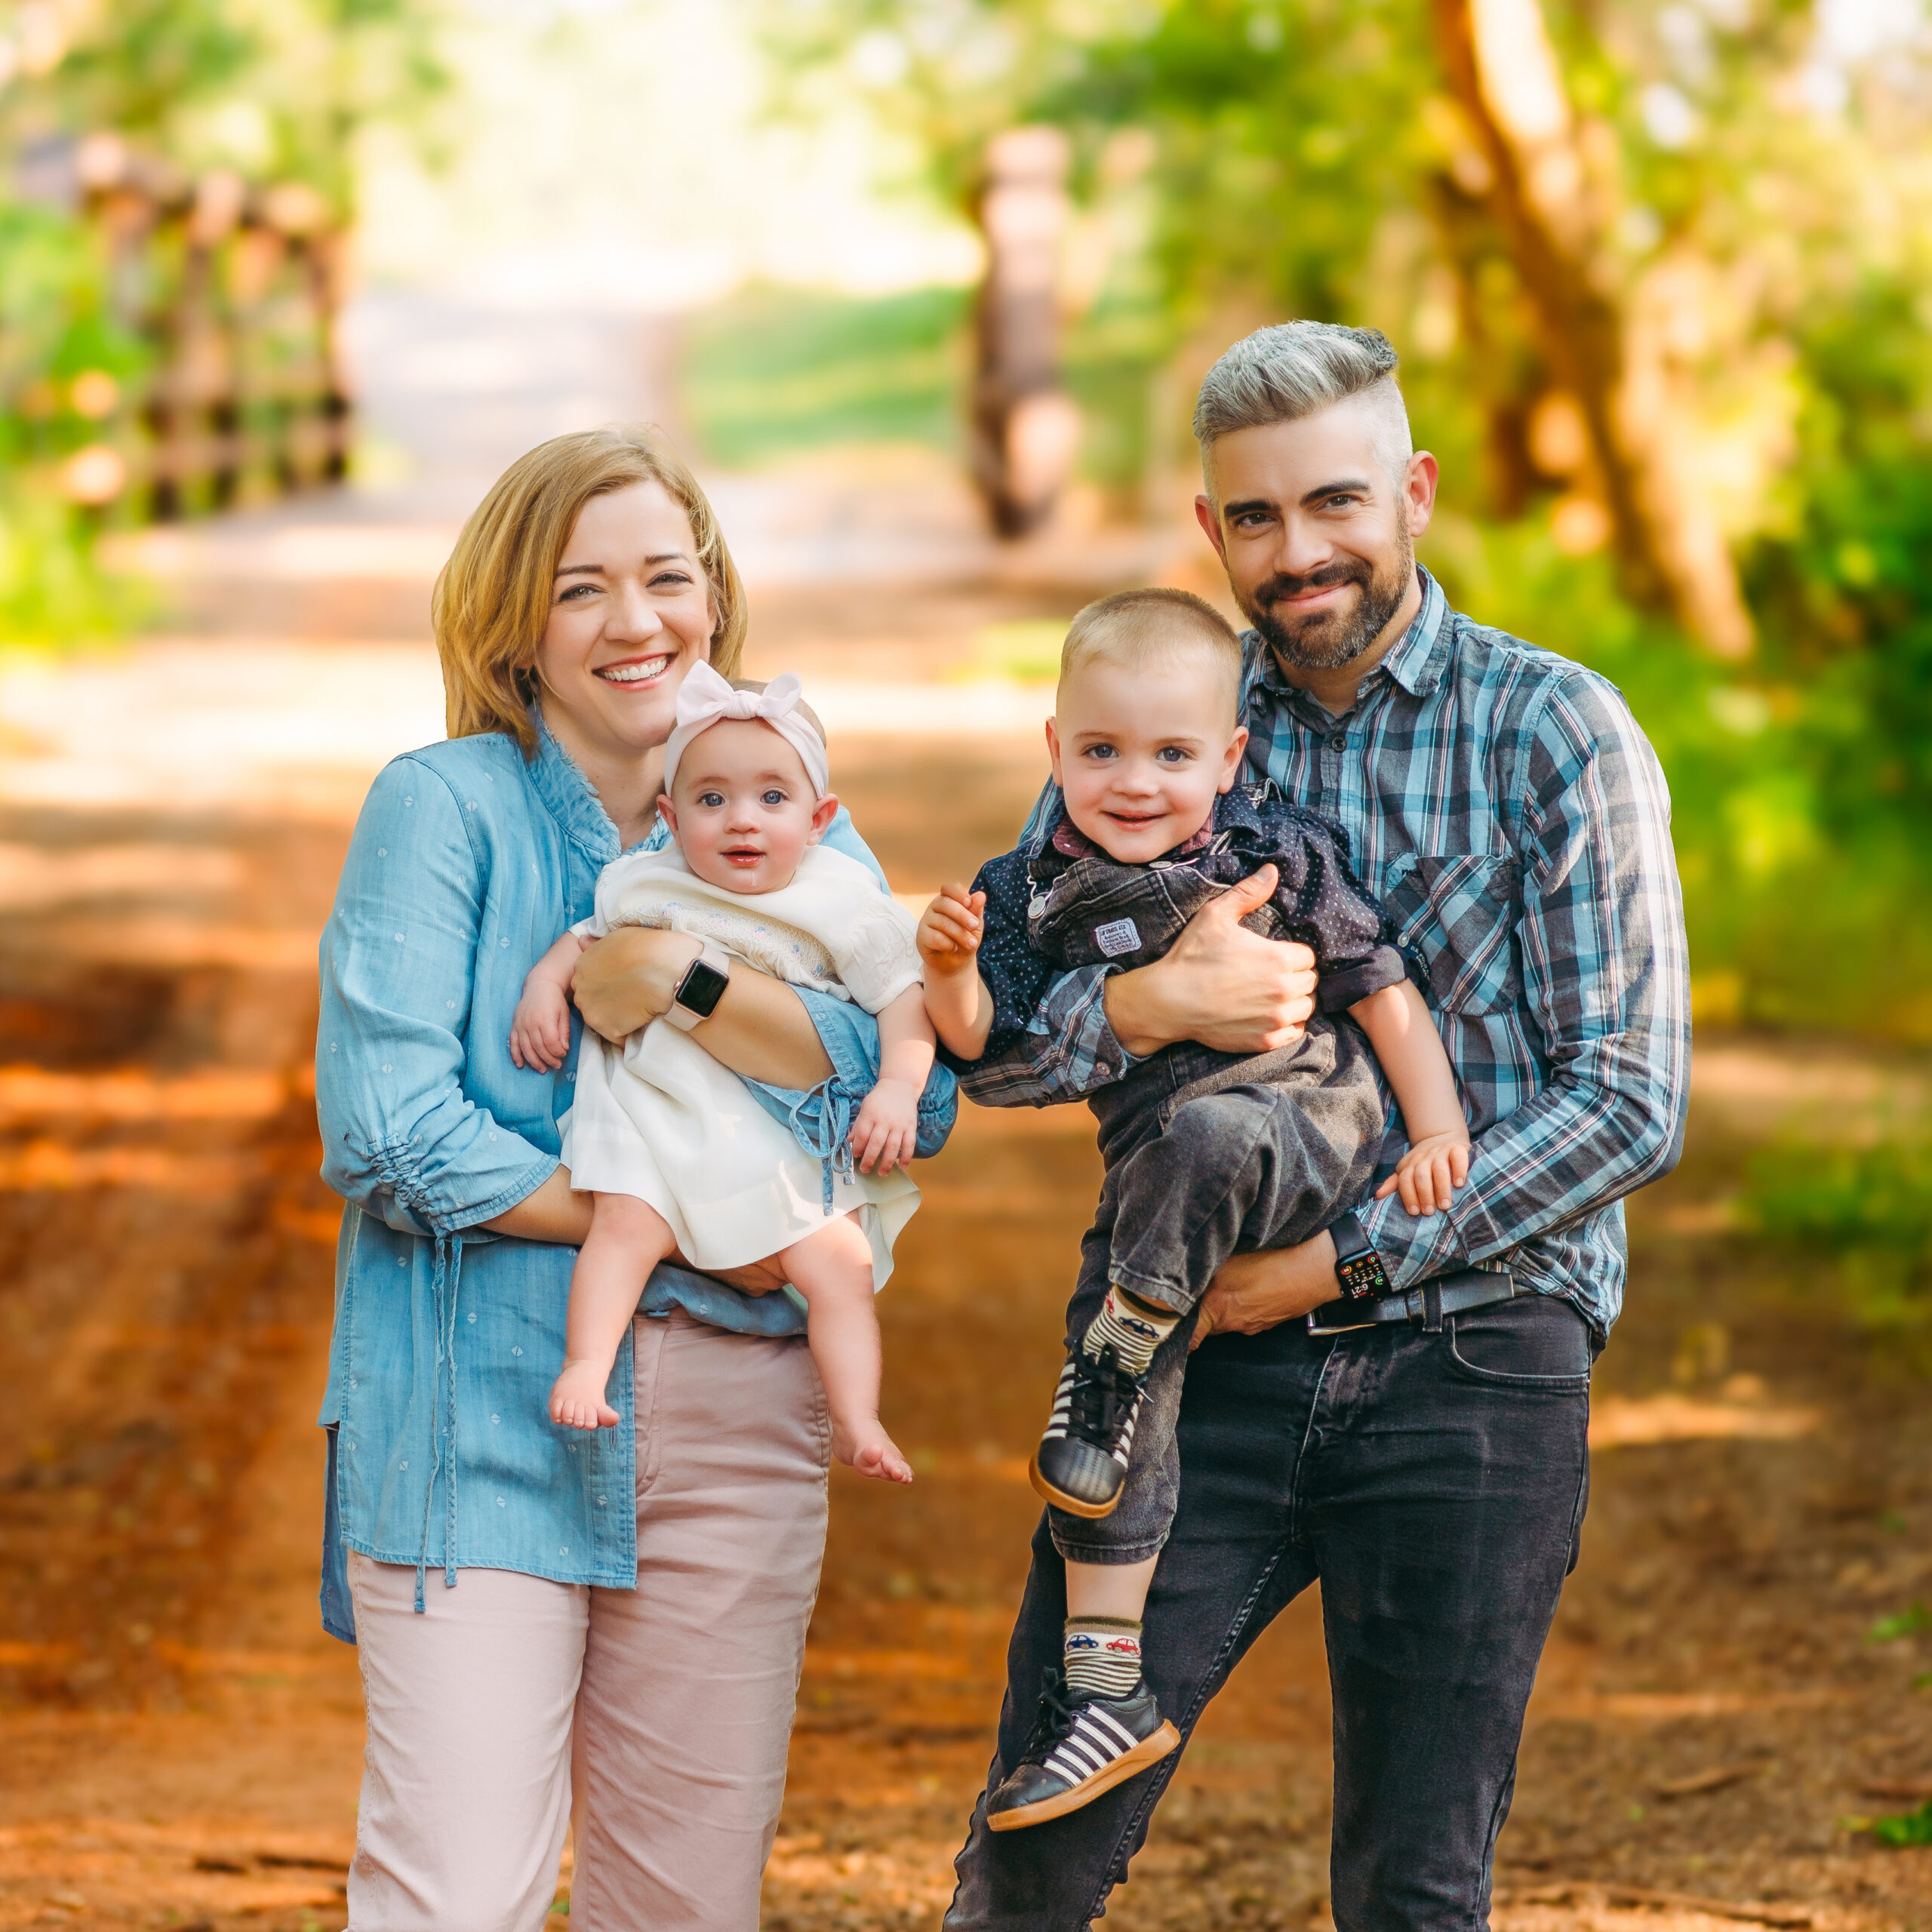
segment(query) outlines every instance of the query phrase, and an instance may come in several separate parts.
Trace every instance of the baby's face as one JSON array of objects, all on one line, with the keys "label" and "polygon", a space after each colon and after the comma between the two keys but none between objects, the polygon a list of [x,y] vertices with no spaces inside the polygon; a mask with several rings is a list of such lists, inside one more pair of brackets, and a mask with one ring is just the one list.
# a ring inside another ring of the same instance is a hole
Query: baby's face
[{"label": "baby's face", "polygon": [[1182,650],[1171,659],[1131,666],[1103,658],[1091,659],[1061,682],[1055,715],[1046,726],[1054,777],[1063,789],[1068,816],[1079,830],[1111,857],[1125,863],[1146,863],[1184,842],[1209,821],[1217,795],[1232,787],[1247,736],[1234,721],[1226,676],[1206,653]]},{"label": "baby's face", "polygon": [[675,795],[659,804],[694,875],[721,889],[746,895],[774,891],[790,884],[805,850],[820,839],[838,808],[835,796],[817,798],[797,752],[778,733],[758,720],[724,720],[703,732],[689,745],[678,764]]}]

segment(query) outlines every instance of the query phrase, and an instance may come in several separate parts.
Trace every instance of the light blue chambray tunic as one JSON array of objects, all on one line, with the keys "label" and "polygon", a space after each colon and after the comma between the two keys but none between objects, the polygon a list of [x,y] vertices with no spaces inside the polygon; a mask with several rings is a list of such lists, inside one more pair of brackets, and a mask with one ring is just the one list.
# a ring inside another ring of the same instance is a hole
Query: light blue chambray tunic
[{"label": "light blue chambray tunic", "polygon": [[[571,1059],[555,1074],[518,1069],[508,1053],[511,1018],[528,971],[567,927],[590,913],[598,872],[620,853],[616,828],[575,763],[545,731],[534,761],[503,734],[450,740],[398,757],[376,780],[358,820],[321,949],[317,1096],[326,1182],[348,1202],[338,1242],[334,1335],[321,1420],[330,1445],[321,1601],[325,1627],[354,1641],[343,1551],[419,1568],[438,1567],[452,1588],[461,1567],[505,1568],[573,1583],[635,1587],[634,1422],[628,1335],[609,1386],[620,1425],[587,1435],[549,1423],[547,1394],[561,1363],[573,1248],[494,1237],[478,1226],[530,1195],[558,1164],[558,1117],[571,1106],[579,1023],[574,1014]],[[833,998],[801,992],[835,1072],[810,1096],[752,1088],[808,1142],[835,1148],[877,1072],[877,1027],[860,1010]],[[643,1312],[662,1315],[678,1307],[718,1327],[766,1336],[802,1334],[803,1309],[789,1296],[744,1297],[707,1278],[667,1266],[653,1275]],[[950,1076],[937,1069],[921,1107],[920,1152],[935,1152],[951,1125],[957,1100]],[[841,809],[826,841],[880,871]],[[666,842],[660,822],[645,846]]]}]

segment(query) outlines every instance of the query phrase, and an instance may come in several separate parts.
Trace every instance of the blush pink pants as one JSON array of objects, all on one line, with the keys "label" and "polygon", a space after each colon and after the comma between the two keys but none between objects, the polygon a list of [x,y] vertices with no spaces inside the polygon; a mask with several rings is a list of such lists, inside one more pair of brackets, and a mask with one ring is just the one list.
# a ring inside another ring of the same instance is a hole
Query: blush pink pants
[{"label": "blush pink pants", "polygon": [[512,1571],[463,1569],[457,1589],[429,1588],[424,1616],[414,1614],[414,1571],[349,1556],[369,1734],[348,1897],[350,1932],[535,1932],[546,1925],[574,1792],[579,1817],[570,1922],[573,1932],[755,1932],[761,1876],[778,1820],[795,1700],[823,1549],[830,1432],[822,1391],[804,1340],[740,1337],[678,1315],[635,1321],[638,1583],[635,1591],[567,1585]]}]

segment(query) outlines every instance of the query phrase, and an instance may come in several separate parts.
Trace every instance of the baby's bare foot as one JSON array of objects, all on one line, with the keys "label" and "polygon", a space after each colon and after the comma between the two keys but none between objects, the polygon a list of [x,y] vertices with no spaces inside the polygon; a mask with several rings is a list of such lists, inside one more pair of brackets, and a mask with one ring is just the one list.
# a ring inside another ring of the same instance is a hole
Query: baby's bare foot
[{"label": "baby's bare foot", "polygon": [[876,1479],[910,1484],[913,1478],[911,1466],[875,1419],[866,1419],[848,1427],[834,1423],[832,1447],[835,1458],[862,1475]]},{"label": "baby's bare foot", "polygon": [[601,1369],[589,1362],[568,1362],[553,1386],[549,1401],[549,1416],[556,1424],[588,1431],[617,1426],[619,1414],[603,1398],[608,1377],[608,1366]]}]

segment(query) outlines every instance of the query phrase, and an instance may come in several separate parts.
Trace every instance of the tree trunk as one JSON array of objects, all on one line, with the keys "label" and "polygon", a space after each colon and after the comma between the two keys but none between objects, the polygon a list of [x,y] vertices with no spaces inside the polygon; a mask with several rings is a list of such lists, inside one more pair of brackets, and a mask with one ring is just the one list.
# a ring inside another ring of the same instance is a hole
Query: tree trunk
[{"label": "tree trunk", "polygon": [[1591,438],[1625,589],[1639,604],[1666,611],[1718,655],[1742,657],[1752,648],[1752,630],[1723,530],[1693,478],[1685,396],[1668,365],[1662,330],[1645,319],[1646,305],[1632,298],[1610,245],[1614,208],[1603,170],[1591,168],[1591,137],[1603,131],[1580,129],[1571,106],[1537,0],[1431,0],[1446,80],[1480,143],[1493,179],[1487,195],[1536,317],[1540,345],[1552,371],[1577,400]]}]

